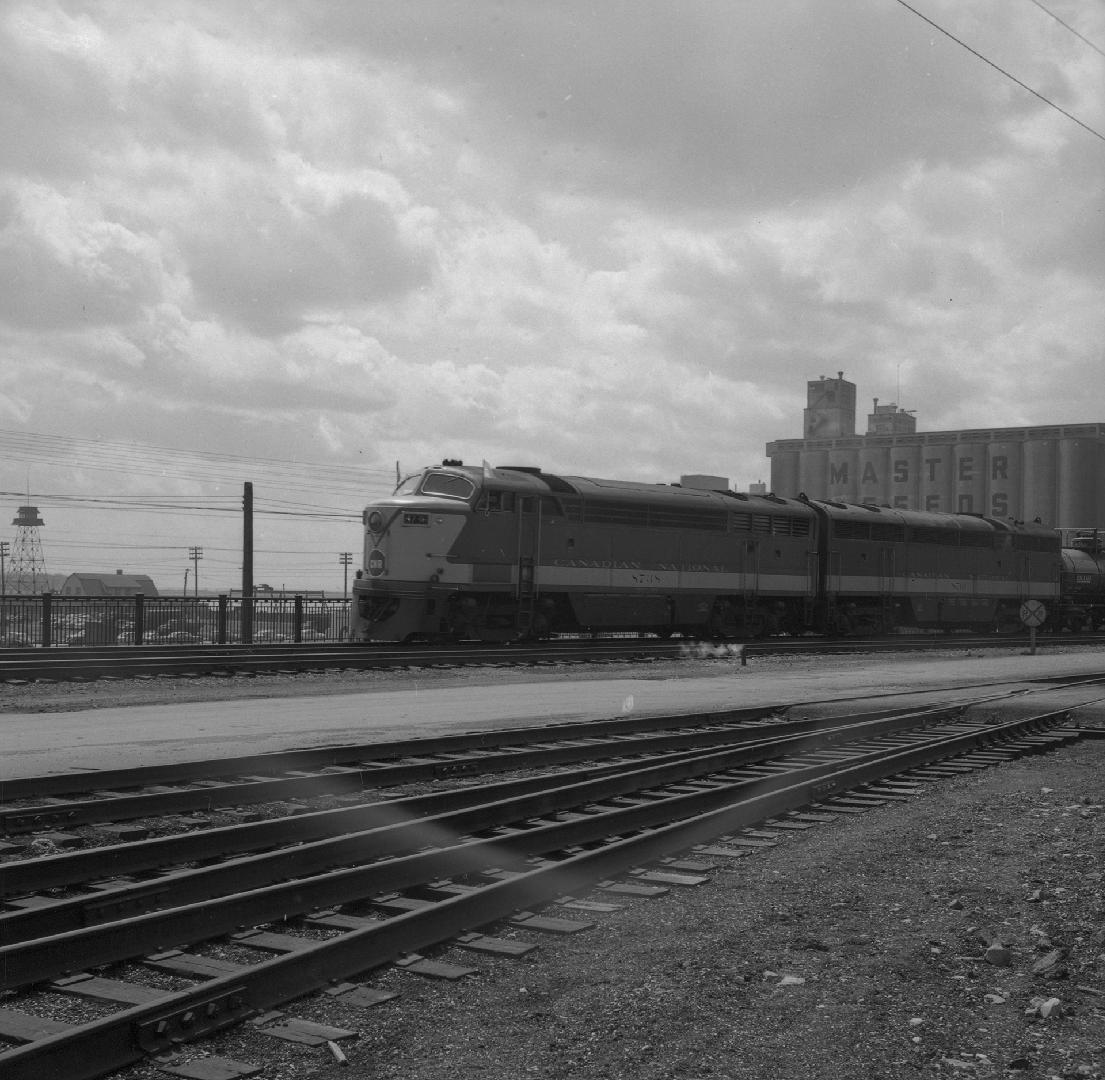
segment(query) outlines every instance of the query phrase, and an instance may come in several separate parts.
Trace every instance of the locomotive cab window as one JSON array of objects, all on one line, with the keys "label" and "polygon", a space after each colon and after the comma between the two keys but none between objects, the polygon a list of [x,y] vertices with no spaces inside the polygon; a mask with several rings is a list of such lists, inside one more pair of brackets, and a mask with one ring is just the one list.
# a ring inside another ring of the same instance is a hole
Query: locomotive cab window
[{"label": "locomotive cab window", "polygon": [[498,513],[502,512],[511,513],[515,512],[515,505],[516,497],[514,492],[506,491],[489,490],[484,493],[478,505],[478,510],[490,513]]},{"label": "locomotive cab window", "polygon": [[475,490],[475,484],[466,477],[447,473],[430,473],[424,479],[421,486],[421,493],[425,495],[436,495],[451,498],[466,500],[471,497]]}]

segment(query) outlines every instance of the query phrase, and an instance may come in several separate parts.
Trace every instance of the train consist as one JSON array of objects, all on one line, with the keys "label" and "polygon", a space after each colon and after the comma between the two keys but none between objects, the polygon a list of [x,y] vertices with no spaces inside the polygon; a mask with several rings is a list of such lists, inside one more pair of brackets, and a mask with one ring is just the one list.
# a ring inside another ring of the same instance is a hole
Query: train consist
[{"label": "train consist", "polygon": [[1018,631],[1023,601],[1042,600],[1050,629],[1095,629],[1105,623],[1105,558],[1096,535],[1082,537],[1064,550],[1059,533],[1041,525],[963,514],[941,514],[719,490],[553,475],[532,467],[467,467],[449,460],[404,479],[391,496],[364,509],[365,559],[353,585],[352,636],[360,641],[502,641],[562,634],[626,632],[747,640],[775,634],[878,635],[921,630]]}]

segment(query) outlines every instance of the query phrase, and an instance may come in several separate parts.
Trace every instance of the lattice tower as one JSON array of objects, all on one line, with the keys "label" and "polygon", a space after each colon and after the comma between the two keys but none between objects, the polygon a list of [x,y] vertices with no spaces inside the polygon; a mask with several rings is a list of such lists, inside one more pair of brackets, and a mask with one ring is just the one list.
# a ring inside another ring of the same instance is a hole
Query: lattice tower
[{"label": "lattice tower", "polygon": [[29,594],[34,595],[47,590],[49,585],[38,527],[45,525],[36,506],[20,506],[12,523],[17,529],[11,557],[11,569],[7,579],[7,592],[14,594]]}]

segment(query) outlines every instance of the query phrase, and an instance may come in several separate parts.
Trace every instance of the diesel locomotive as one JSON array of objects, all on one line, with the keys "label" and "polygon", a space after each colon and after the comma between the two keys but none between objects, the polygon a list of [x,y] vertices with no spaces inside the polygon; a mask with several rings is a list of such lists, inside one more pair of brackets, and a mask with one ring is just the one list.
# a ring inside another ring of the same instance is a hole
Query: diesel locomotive
[{"label": "diesel locomotive", "polygon": [[1061,584],[1088,578],[1092,561],[1100,582],[1105,567],[1100,548],[1062,552],[1060,534],[1042,525],[963,514],[943,514],[680,486],[555,475],[534,467],[472,467],[448,460],[403,479],[392,495],[364,509],[364,558],[352,588],[352,637],[361,641],[504,641],[561,634],[625,632],[750,640],[772,634],[876,635],[924,629],[1012,632],[1020,629],[1019,607],[1029,598],[1044,601],[1055,627],[1063,620],[1086,625],[1105,616],[1087,603],[1061,602]]}]

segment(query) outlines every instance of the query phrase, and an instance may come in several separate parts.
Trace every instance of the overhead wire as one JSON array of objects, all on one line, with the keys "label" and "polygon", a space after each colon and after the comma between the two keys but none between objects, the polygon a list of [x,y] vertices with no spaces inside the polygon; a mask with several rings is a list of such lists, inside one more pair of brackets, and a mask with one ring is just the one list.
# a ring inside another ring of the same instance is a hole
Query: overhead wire
[{"label": "overhead wire", "polygon": [[243,475],[285,489],[301,490],[362,499],[366,490],[391,489],[395,482],[391,468],[353,466],[182,450],[157,446],[117,443],[35,433],[0,430],[0,449],[8,460],[43,466],[58,466],[80,471],[111,472],[124,471],[130,475],[153,476],[174,481],[216,484],[240,483]]},{"label": "overhead wire", "polygon": [[1016,84],[1105,143],[1105,135],[1095,129],[1013,75],[908,3],[904,0],[895,1],[936,30],[950,39]]},{"label": "overhead wire", "polygon": [[1105,50],[1086,37],[1037,0],[1028,0],[1035,6],[1061,25],[1089,47],[1104,57],[1105,57]]},{"label": "overhead wire", "polygon": [[[76,494],[53,491],[0,491],[0,498],[37,505],[44,510],[127,513],[129,538],[136,541],[142,518],[221,519],[228,522],[242,513],[243,493],[226,490],[228,471],[254,476],[257,490],[253,503],[253,516],[274,522],[294,521],[358,525],[362,507],[378,492],[390,491],[394,483],[393,470],[259,458],[0,430],[0,449],[9,464],[70,469],[77,473],[124,473],[129,477],[154,476],[169,485],[197,485],[201,490],[190,493],[110,494],[98,490]],[[148,558],[138,557],[143,571],[174,578],[181,565],[166,556],[175,549],[184,563],[188,543],[166,543],[163,534],[147,542],[120,543],[117,539],[100,539],[83,531],[77,534],[56,528],[49,530],[48,548],[68,553],[86,552],[89,561],[135,561],[128,553],[148,552]],[[254,555],[268,562],[264,574],[291,575],[300,580],[336,570],[338,548],[356,550],[360,537],[342,538],[327,546],[307,542],[301,548],[255,546]],[[222,576],[241,567],[241,549],[203,541],[207,576]]]}]

